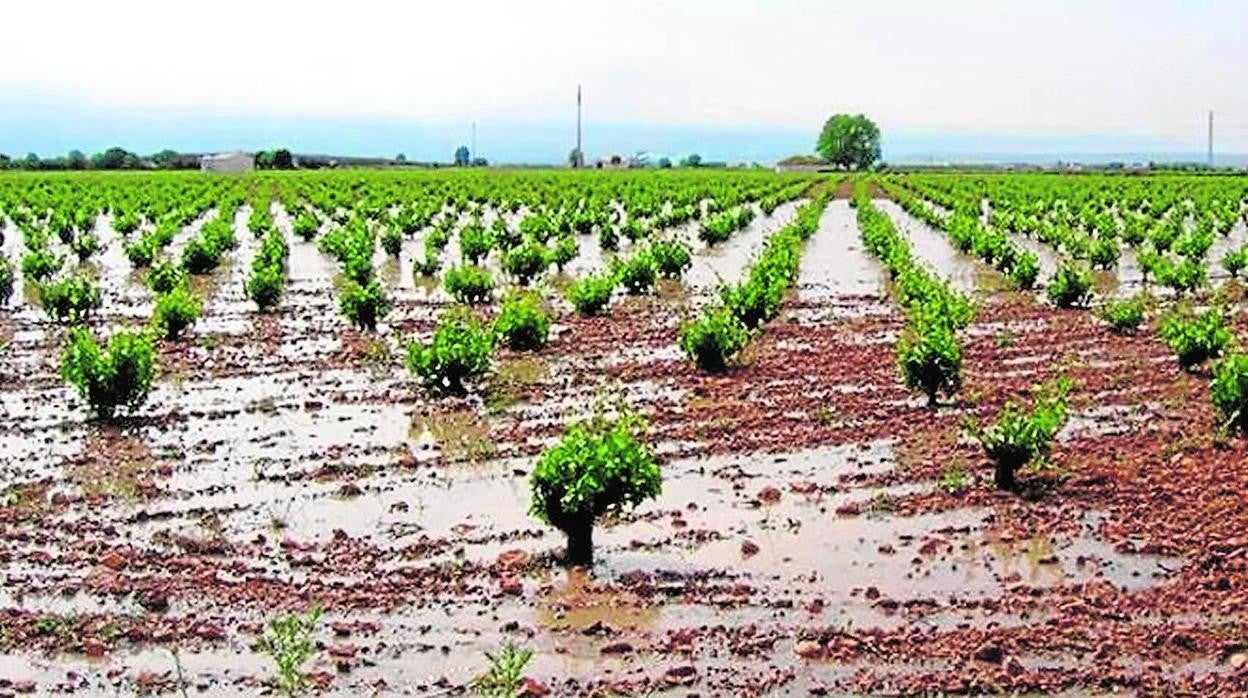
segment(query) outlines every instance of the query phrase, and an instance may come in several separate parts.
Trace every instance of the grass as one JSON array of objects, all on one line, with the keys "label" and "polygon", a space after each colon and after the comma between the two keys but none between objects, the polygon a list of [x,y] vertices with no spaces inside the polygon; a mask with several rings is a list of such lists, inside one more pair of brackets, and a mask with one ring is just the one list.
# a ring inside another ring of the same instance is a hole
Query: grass
[{"label": "grass", "polygon": [[522,649],[511,643],[507,643],[496,653],[486,653],[488,666],[485,672],[472,681],[471,688],[476,695],[488,698],[515,698],[524,683],[523,671],[534,655],[531,649]]},{"label": "grass", "polygon": [[392,362],[394,357],[392,349],[389,343],[383,339],[372,339],[365,345],[363,353],[363,359],[364,363],[374,368],[383,369],[389,366]]},{"label": "grass", "polygon": [[84,493],[90,496],[110,497],[133,503],[143,499],[143,491],[141,486],[148,469],[148,464],[129,460],[120,462],[86,465],[74,468],[70,474],[71,479],[77,483]]},{"label": "grass", "polygon": [[532,356],[520,356],[499,363],[494,374],[490,379],[488,389],[484,397],[484,403],[487,414],[492,415],[501,414],[521,402],[518,393],[525,388],[541,382],[549,376],[549,362],[544,358]]},{"label": "grass", "polygon": [[47,510],[49,503],[47,495],[49,487],[47,483],[29,482],[28,483],[12,484],[0,491],[0,502],[21,512],[29,514],[38,514]]},{"label": "grass", "polygon": [[433,438],[443,456],[449,461],[479,463],[491,459],[495,454],[495,448],[488,421],[470,408],[462,410],[438,413],[415,419],[409,433],[413,441],[418,441],[426,432]]},{"label": "grass", "polygon": [[288,696],[298,695],[308,688],[308,680],[301,669],[315,651],[313,636],[321,616],[321,608],[314,607],[304,614],[290,614],[271,621],[267,630],[260,642],[261,651],[270,656],[275,663],[277,672],[276,681],[278,688]]},{"label": "grass", "polygon": [[957,493],[964,491],[970,486],[970,478],[964,463],[960,461],[953,461],[945,466],[942,472],[941,477],[938,483],[938,487],[946,492]]},{"label": "grass", "polygon": [[35,622],[34,627],[38,635],[63,637],[68,635],[72,625],[69,620],[60,616],[50,615],[38,617]]},{"label": "grass", "polygon": [[895,503],[892,497],[883,491],[876,491],[865,509],[868,513],[881,514],[887,514],[895,511]]},{"label": "grass", "polygon": [[832,424],[836,418],[836,411],[828,405],[823,405],[815,412],[814,417],[815,421],[821,425],[826,426]]}]

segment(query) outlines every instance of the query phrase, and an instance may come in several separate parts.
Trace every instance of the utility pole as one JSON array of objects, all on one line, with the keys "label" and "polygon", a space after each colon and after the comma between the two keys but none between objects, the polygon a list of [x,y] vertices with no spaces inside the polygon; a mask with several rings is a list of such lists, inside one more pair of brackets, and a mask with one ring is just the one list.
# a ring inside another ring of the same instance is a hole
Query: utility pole
[{"label": "utility pole", "polygon": [[1213,138],[1214,130],[1214,114],[1211,109],[1208,114],[1207,158],[1207,164],[1212,170],[1214,162]]},{"label": "utility pole", "polygon": [[581,86],[578,82],[577,93],[577,128],[576,155],[574,167],[578,168],[583,167],[584,160],[582,148],[582,121],[581,113],[582,101]]},{"label": "utility pole", "polygon": [[469,161],[470,166],[475,160],[477,155],[476,146],[476,126],[475,121],[472,122],[471,137],[471,149]]}]

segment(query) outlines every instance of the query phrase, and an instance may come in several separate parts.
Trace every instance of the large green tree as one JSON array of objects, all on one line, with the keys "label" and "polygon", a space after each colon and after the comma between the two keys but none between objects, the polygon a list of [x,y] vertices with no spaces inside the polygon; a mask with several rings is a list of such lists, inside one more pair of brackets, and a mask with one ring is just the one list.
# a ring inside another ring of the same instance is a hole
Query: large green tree
[{"label": "large green tree", "polygon": [[73,170],[79,170],[86,169],[88,162],[87,158],[83,152],[77,149],[69,151],[66,160],[66,168]]},{"label": "large green tree", "polygon": [[868,168],[880,159],[881,155],[879,129],[872,121],[863,115],[836,114],[825,122],[817,144],[817,150],[824,159],[839,167],[862,170]]},{"label": "large green tree", "polygon": [[280,148],[276,149],[263,151],[258,152],[255,157],[255,167],[258,169],[266,169],[287,170],[294,169],[294,162],[292,152],[285,148]]}]

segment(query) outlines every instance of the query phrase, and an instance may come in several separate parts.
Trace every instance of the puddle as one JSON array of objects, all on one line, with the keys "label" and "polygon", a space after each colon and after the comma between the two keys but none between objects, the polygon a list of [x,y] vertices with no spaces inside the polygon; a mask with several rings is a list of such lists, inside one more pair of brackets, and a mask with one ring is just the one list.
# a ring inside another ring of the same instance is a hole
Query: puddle
[{"label": "puddle", "polygon": [[490,459],[494,454],[494,443],[490,436],[489,420],[470,409],[451,412],[441,412],[428,416],[419,416],[413,419],[408,438],[416,449],[431,449],[453,461],[481,462]]},{"label": "puddle", "polygon": [[1068,441],[1074,438],[1091,438],[1132,433],[1141,429],[1165,406],[1159,402],[1148,402],[1134,405],[1099,404],[1093,407],[1071,411],[1066,424],[1056,437],[1059,441]]},{"label": "puddle", "polygon": [[942,232],[911,216],[892,200],[876,199],[872,203],[890,218],[898,230],[907,238],[916,257],[922,260],[932,268],[938,276],[947,280],[954,289],[964,293],[973,293],[981,286],[980,276],[989,268],[978,260],[959,252]]},{"label": "puddle", "polygon": [[857,225],[856,211],[849,206],[848,200],[838,199],[829,202],[815,234],[807,241],[801,263],[797,285],[799,299],[806,303],[822,302],[840,296],[883,296],[886,273],[864,248]]},{"label": "puddle", "polygon": [[[691,242],[693,253],[692,265],[685,275],[685,283],[701,295],[712,294],[722,284],[733,284],[739,282],[748,271],[750,263],[762,248],[768,236],[793,220],[797,209],[806,202],[795,201],[779,205],[770,216],[764,215],[755,207],[757,215],[749,225],[733,234],[728,240],[709,247],[696,239]],[[696,228],[690,228],[691,234],[696,238]]]},{"label": "puddle", "polygon": [[[993,538],[987,523],[991,510],[975,509],[907,517],[892,516],[888,500],[935,488],[935,482],[877,488],[854,485],[864,476],[889,471],[894,463],[891,441],[782,454],[675,460],[665,465],[663,495],[617,522],[597,530],[599,579],[608,580],[634,573],[725,574],[744,577],[785,597],[808,592],[797,580],[817,581],[823,598],[852,604],[857,591],[874,585],[884,594],[904,598],[930,596],[963,598],[998,594],[1013,582],[1045,587],[1104,575],[1119,586],[1140,587],[1181,566],[1181,561],[1118,553],[1092,535],[1097,523],[1090,518],[1085,535],[1070,541],[1002,542]],[[563,545],[561,536],[528,516],[528,473],[532,459],[517,459],[446,471],[369,470],[354,479],[289,484],[274,480],[237,479],[228,484],[188,473],[175,474],[173,480],[198,485],[177,501],[144,507],[144,523],[132,529],[142,540],[161,530],[190,531],[207,515],[218,515],[222,534],[229,540],[245,540],[271,531],[279,518],[284,536],[328,542],[337,531],[389,546],[402,546],[422,537],[446,538],[470,560],[487,563],[506,547],[518,547],[536,556]],[[449,549],[428,558],[426,563],[450,559]],[[747,540],[756,549],[748,555],[742,549]]]}]

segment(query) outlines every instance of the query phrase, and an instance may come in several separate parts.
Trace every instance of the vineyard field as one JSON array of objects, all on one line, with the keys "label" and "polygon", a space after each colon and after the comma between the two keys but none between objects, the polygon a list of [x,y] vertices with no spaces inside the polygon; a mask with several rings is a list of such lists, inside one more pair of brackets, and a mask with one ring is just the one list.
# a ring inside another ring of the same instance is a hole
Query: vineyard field
[{"label": "vineyard field", "polygon": [[[168,172],[0,173],[0,692],[233,696],[308,691],[328,695],[468,695],[504,648],[530,650],[522,696],[743,696],[1000,694],[1222,696],[1248,693],[1248,366],[1243,273],[1248,267],[1248,177],[1180,174],[775,173],[761,169],[677,169],[669,171],[333,170],[218,175]],[[307,627],[300,675],[282,674],[280,620]],[[602,502],[582,530],[558,510],[587,490]],[[603,472],[560,475],[601,458]]]}]

